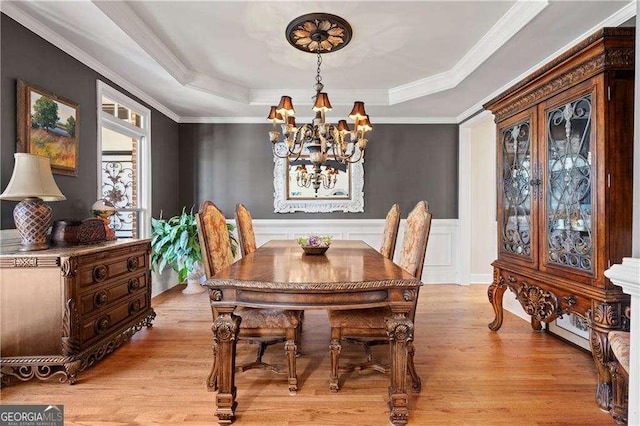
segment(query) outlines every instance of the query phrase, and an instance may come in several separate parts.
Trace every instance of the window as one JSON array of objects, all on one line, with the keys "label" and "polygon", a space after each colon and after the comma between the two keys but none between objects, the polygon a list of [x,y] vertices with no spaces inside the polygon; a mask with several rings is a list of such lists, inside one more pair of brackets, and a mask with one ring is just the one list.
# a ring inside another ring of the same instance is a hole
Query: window
[{"label": "window", "polygon": [[117,238],[145,238],[150,236],[151,182],[150,110],[102,82],[97,81],[98,115],[98,198],[111,202],[116,207],[116,213],[111,219],[111,226],[115,229]]}]

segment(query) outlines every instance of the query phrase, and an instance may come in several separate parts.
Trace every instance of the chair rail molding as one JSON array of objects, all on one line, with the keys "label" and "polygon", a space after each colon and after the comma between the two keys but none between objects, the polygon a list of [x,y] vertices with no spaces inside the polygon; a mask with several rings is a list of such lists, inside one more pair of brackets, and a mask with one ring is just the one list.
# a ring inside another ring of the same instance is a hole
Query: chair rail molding
[{"label": "chair rail molding", "polygon": [[[314,235],[328,235],[336,239],[355,239],[364,241],[376,250],[381,246],[385,219],[252,219],[257,246],[261,245],[272,239],[293,239],[303,236]],[[456,283],[457,226],[458,219],[433,219],[431,228],[422,281],[427,284]],[[400,225],[394,262],[399,263],[406,220],[402,219]],[[236,224],[233,220],[227,221]]]},{"label": "chair rail molding", "polygon": [[624,258],[622,264],[616,264],[603,273],[615,284],[622,287],[623,291],[631,296],[631,317],[629,365],[628,425],[640,425],[640,305],[640,258]]}]

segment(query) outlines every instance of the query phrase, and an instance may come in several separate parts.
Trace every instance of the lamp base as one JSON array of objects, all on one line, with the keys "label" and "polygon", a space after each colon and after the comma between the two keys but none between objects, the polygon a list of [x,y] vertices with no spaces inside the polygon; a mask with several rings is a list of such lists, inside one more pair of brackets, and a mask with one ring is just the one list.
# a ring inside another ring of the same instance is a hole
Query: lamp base
[{"label": "lamp base", "polygon": [[14,220],[16,228],[22,240],[22,244],[18,251],[29,251],[44,250],[49,248],[47,234],[52,222],[52,209],[41,199],[37,197],[31,197],[25,199],[16,205],[13,212]]}]

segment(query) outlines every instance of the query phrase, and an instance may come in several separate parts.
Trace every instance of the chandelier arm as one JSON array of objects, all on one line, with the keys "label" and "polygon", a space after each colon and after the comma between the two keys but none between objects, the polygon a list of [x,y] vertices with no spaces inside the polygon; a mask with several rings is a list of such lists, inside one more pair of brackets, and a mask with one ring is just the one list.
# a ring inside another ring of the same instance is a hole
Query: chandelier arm
[{"label": "chandelier arm", "polygon": [[343,160],[347,163],[352,164],[359,162],[364,156],[364,150],[359,150],[359,154],[357,159],[353,160],[351,158],[355,153],[355,145],[354,147],[354,151],[347,157]]},{"label": "chandelier arm", "polygon": [[276,147],[276,143],[272,144],[272,149],[273,153],[276,157],[284,159],[288,158],[288,154],[281,155],[277,152]]}]

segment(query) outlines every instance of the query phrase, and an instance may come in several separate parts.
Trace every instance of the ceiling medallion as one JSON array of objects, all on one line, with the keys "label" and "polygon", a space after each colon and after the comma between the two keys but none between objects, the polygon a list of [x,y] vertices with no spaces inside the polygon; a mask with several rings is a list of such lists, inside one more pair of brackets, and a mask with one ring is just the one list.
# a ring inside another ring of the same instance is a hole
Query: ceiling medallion
[{"label": "ceiling medallion", "polygon": [[352,29],[349,23],[344,19],[336,15],[325,13],[309,13],[296,18],[290,22],[286,29],[285,36],[289,43],[296,48],[302,51],[310,53],[326,53],[338,50],[346,46],[352,38]]}]

